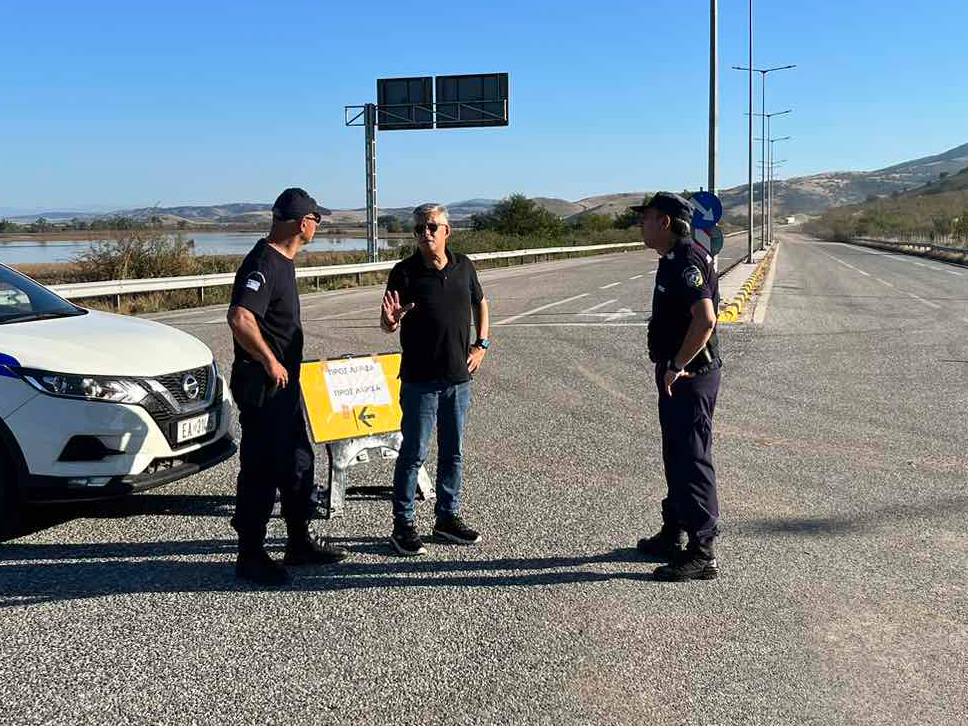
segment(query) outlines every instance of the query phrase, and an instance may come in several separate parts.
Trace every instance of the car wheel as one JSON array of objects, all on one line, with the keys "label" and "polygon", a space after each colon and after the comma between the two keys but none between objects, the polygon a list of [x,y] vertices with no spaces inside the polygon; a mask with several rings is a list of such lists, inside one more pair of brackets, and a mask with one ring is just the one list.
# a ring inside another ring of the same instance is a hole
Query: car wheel
[{"label": "car wheel", "polygon": [[20,525],[21,504],[17,482],[17,471],[9,456],[0,448],[0,542],[13,537],[19,533]]}]

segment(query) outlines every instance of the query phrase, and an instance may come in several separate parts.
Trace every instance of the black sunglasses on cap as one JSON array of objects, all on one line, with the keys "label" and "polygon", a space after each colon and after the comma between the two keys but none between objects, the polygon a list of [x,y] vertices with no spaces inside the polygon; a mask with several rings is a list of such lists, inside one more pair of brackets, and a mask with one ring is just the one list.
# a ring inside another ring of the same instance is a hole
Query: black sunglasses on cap
[{"label": "black sunglasses on cap", "polygon": [[425,229],[430,231],[434,235],[440,227],[446,225],[433,222],[415,224],[413,228],[413,232],[415,236],[420,236],[424,233]]}]

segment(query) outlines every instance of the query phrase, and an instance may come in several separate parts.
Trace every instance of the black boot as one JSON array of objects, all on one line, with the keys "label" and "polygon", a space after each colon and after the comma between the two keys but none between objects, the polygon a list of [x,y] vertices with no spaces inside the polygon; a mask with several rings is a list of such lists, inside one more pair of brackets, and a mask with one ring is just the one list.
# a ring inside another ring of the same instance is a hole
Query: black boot
[{"label": "black boot", "polygon": [[317,539],[309,531],[308,523],[291,523],[287,525],[288,533],[287,543],[283,561],[285,565],[294,566],[321,564],[333,564],[341,561],[348,556],[348,552],[345,548],[333,545],[326,540]]},{"label": "black boot", "polygon": [[671,525],[664,524],[660,531],[651,537],[640,539],[637,544],[636,548],[639,553],[645,556],[664,561],[672,561],[683,552],[681,543],[683,531]]},{"label": "black boot", "polygon": [[669,564],[657,568],[653,574],[654,579],[664,581],[709,580],[717,578],[719,572],[713,546],[713,539],[703,540],[704,541],[691,540],[685,551]]},{"label": "black boot", "polygon": [[236,574],[237,578],[265,586],[276,587],[285,586],[291,582],[291,578],[286,569],[271,559],[265,551],[238,554],[236,565]]}]

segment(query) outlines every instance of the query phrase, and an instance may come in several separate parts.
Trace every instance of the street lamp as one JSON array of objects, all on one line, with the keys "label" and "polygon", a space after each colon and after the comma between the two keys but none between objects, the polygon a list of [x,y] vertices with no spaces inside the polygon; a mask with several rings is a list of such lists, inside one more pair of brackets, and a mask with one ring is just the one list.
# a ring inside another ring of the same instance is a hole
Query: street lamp
[{"label": "street lamp", "polygon": [[[749,71],[751,80],[753,71],[761,74],[762,99],[761,108],[765,109],[765,83],[767,74],[776,71],[796,68],[795,64],[764,69],[754,68],[751,61],[748,67],[732,66],[733,70]],[[761,244],[765,244],[766,227],[765,188],[766,183],[764,178],[761,185],[761,213],[762,229]],[[750,89],[750,151],[750,174],[752,177],[752,145],[753,141],[752,130],[752,79]],[[764,159],[766,154],[766,144],[767,132],[764,118],[761,137],[764,139],[761,153]],[[750,232],[750,252],[748,261],[752,262],[752,232]],[[751,31],[750,35],[752,39],[752,1],[750,5],[751,21]],[[749,204],[750,217],[752,217],[752,203]],[[752,199],[752,182],[750,182],[750,196]],[[752,218],[749,223],[752,230]],[[752,59],[752,49],[750,55]]]},{"label": "street lamp", "polygon": [[774,244],[774,218],[772,209],[772,205],[774,197],[773,187],[774,177],[774,171],[776,167],[781,165],[782,162],[774,162],[773,144],[778,141],[792,140],[792,136],[787,136],[769,139],[769,155],[770,163],[769,167],[768,204],[768,245]]}]

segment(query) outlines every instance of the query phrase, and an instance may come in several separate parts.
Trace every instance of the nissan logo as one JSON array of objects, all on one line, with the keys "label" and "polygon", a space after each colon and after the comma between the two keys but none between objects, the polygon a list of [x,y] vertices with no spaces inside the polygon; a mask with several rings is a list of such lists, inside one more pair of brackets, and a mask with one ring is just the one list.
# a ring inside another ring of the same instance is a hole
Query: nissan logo
[{"label": "nissan logo", "polygon": [[200,393],[200,386],[196,378],[188,373],[182,380],[182,389],[189,400],[193,400],[197,399]]}]

